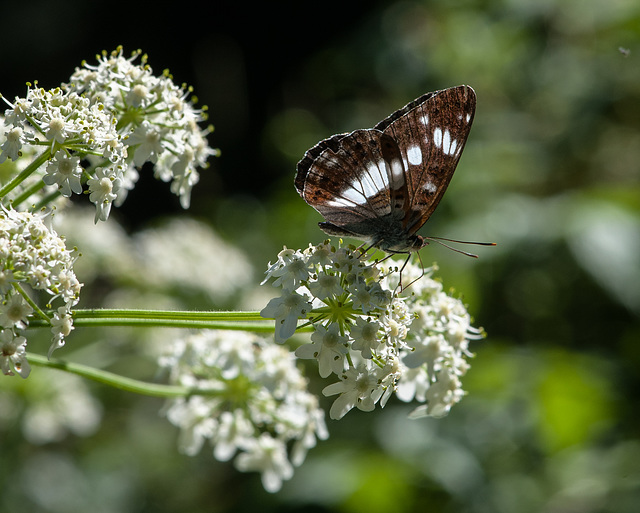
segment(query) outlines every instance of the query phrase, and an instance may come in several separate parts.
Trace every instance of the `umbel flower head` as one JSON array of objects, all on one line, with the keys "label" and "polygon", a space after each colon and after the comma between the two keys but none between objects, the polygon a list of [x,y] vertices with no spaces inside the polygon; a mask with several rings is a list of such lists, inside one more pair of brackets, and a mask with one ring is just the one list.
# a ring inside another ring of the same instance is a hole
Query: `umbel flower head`
[{"label": "umbel flower head", "polygon": [[191,89],[174,84],[172,76],[166,70],[161,76],[155,76],[147,62],[146,54],[141,57],[141,64],[133,64],[141,54],[140,50],[134,52],[130,58],[125,58],[121,47],[109,54],[104,51],[96,66],[85,64],[74,72],[64,89],[82,94],[94,104],[102,104],[116,118],[118,132],[124,136],[124,142],[135,166],[139,167],[148,161],[154,164],[154,174],[165,182],[171,181],[171,191],[180,197],[183,208],[189,208],[191,187],[199,181],[198,167],[206,167],[208,158],[213,155],[218,155],[218,151],[209,147],[206,137],[214,128],[201,129],[198,124],[207,118],[205,109],[196,109],[192,101],[188,99]]},{"label": "umbel flower head", "polygon": [[240,471],[260,471],[264,488],[272,493],[280,489],[283,481],[292,478],[293,467],[301,465],[309,449],[315,446],[316,440],[328,438],[323,413],[315,396],[307,391],[307,381],[296,367],[294,357],[282,347],[267,343],[265,339],[249,333],[230,331],[208,331],[197,333],[172,343],[170,352],[160,359],[160,365],[169,370],[171,383],[188,387],[197,392],[188,396],[170,400],[166,406],[165,413],[170,422],[180,428],[180,449],[190,455],[196,454],[207,439],[213,448],[213,456],[220,461],[228,461],[235,457],[234,464]]},{"label": "umbel flower head", "polygon": [[51,327],[52,339],[49,354],[64,344],[73,327],[70,309],[78,302],[81,285],[73,272],[73,265],[77,257],[76,252],[67,250],[64,241],[46,223],[48,214],[35,214],[0,208],[0,330],[0,365],[5,376],[15,373],[27,378],[30,369],[25,354],[26,339],[21,333],[29,323],[28,318],[37,306],[27,291],[47,297],[47,305],[60,304],[50,318],[39,310]]},{"label": "umbel flower head", "polygon": [[372,411],[377,403],[383,407],[394,392],[403,401],[417,400],[423,403],[411,413],[412,417],[445,415],[464,395],[460,379],[468,370],[468,341],[483,338],[483,332],[471,326],[470,316],[461,301],[443,292],[442,285],[431,277],[435,267],[425,270],[409,262],[402,272],[404,281],[414,283],[400,292],[398,270],[393,261],[367,262],[353,246],[334,246],[328,241],[317,246],[310,246],[303,251],[285,248],[267,271],[265,281],[274,278],[273,285],[282,289],[281,296],[271,299],[261,313],[262,317],[276,319],[275,340],[282,343],[293,335],[300,319],[305,319],[313,329],[310,342],[296,349],[297,357],[317,360],[320,376],[324,378],[335,375],[339,380],[322,390],[325,396],[338,395],[330,410],[331,419],[339,419],[355,407],[363,411]]},{"label": "umbel flower head", "polygon": [[[184,209],[189,207],[191,188],[199,181],[198,167],[205,167],[210,156],[218,154],[217,150],[210,148],[206,138],[212,127],[202,129],[198,124],[206,119],[205,109],[196,109],[189,98],[190,89],[175,85],[169,72],[154,76],[143,55],[141,65],[133,62],[142,52],[135,52],[131,58],[124,58],[122,47],[111,53],[104,52],[95,66],[85,64],[70,77],[70,82],[58,88],[47,90],[29,84],[26,96],[7,103],[10,107],[5,113],[3,142],[0,147],[0,164],[7,159],[14,161],[30,152],[24,151],[29,147],[45,147],[46,166],[39,166],[36,175],[47,185],[57,187],[61,195],[66,197],[83,192],[83,186],[87,186],[90,200],[96,205],[95,221],[108,219],[112,204],[120,205],[138,178],[137,169],[147,161],[153,163],[155,176],[171,184],[171,191],[178,195]],[[25,190],[33,191],[33,183],[13,191],[13,197],[21,197]]]},{"label": "umbel flower head", "polygon": [[[57,187],[62,196],[69,197],[73,193],[80,194],[83,190],[83,171],[88,171],[81,166],[82,159],[98,159],[102,164],[103,174],[107,177],[112,191],[118,192],[128,168],[127,151],[122,136],[116,129],[116,121],[113,115],[100,104],[93,104],[76,92],[71,92],[58,88],[47,90],[29,85],[25,98],[17,98],[5,112],[5,140],[0,155],[0,163],[8,158],[15,161],[24,155],[34,155],[32,148],[44,147],[47,165],[34,170],[34,175],[48,185]],[[96,194],[96,188],[89,183],[91,199],[98,209],[97,219],[106,220],[105,204],[110,206],[115,197]],[[17,198],[25,191],[19,188],[13,191]],[[27,183],[28,187],[32,187],[34,183]]]}]

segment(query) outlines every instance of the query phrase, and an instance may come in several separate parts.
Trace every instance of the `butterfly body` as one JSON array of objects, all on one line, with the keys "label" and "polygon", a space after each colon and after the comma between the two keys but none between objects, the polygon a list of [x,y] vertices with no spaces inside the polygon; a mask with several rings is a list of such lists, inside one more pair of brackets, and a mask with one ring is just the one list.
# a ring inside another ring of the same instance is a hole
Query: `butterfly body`
[{"label": "butterfly body", "polygon": [[371,129],[362,129],[349,133],[335,135],[320,142],[308,151],[298,164],[295,185],[300,195],[326,219],[318,225],[328,234],[358,238],[389,253],[407,253],[418,250],[429,242],[416,233],[432,214],[448,186],[465,144],[474,117],[476,98],[473,89],[466,85],[439,91],[425,94],[394,113]]}]

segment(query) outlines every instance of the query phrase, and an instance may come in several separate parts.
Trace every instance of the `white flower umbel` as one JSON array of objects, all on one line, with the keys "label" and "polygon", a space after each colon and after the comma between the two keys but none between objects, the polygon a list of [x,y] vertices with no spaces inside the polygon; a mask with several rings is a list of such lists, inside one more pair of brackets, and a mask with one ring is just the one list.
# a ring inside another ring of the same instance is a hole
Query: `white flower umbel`
[{"label": "white flower umbel", "polygon": [[[122,48],[110,53],[103,52],[95,66],[87,64],[77,69],[65,86],[66,90],[80,93],[89,98],[92,104],[102,104],[117,120],[118,133],[124,136],[124,143],[134,164],[139,167],[147,161],[153,163],[155,176],[166,182],[172,181],[171,191],[178,195],[184,208],[189,208],[191,187],[199,180],[198,167],[206,167],[208,157],[218,155],[218,151],[209,147],[206,137],[214,128],[201,129],[198,123],[207,120],[206,109],[195,109],[193,101],[188,99],[192,89],[174,84],[172,76],[167,71],[156,77],[147,63],[147,56],[138,51],[129,58],[124,58]],[[138,64],[133,63],[140,55],[142,63]]]},{"label": "white flower umbel", "polygon": [[[146,162],[153,163],[155,176],[165,181],[171,181],[171,191],[178,195],[184,209],[189,207],[191,190],[199,179],[198,168],[206,167],[208,158],[219,153],[208,145],[207,136],[212,130],[212,126],[202,129],[198,124],[206,120],[206,109],[196,109],[190,97],[191,89],[173,84],[172,76],[165,71],[161,76],[154,76],[143,55],[140,65],[133,63],[142,53],[137,51],[128,59],[124,57],[122,48],[111,53],[103,52],[96,66],[86,64],[74,72],[68,83],[54,89],[46,90],[29,84],[26,96],[7,103],[0,139],[0,164],[7,160],[29,159],[32,164],[27,171],[1,189],[0,200],[7,206],[9,199],[19,203],[39,192],[32,176],[40,180],[40,186],[55,186],[64,197],[82,193],[84,186],[88,187],[90,200],[96,205],[95,221],[108,219],[112,203],[120,205],[138,178],[134,166],[140,167]],[[45,149],[35,158],[30,148]]]},{"label": "white flower umbel", "polygon": [[[98,158],[112,175],[120,177],[126,168],[127,149],[123,142],[123,135],[117,131],[117,119],[101,104],[94,103],[76,92],[58,88],[47,90],[29,85],[25,98],[17,98],[12,102],[7,102],[10,107],[5,113],[5,143],[2,147],[1,161],[7,159],[16,160],[23,154],[33,155],[34,151],[25,151],[25,148],[46,148],[41,158],[48,162],[46,167],[38,165],[38,161],[30,157],[35,163],[32,173],[48,185],[57,187],[64,197],[82,193],[83,171],[92,176],[92,168],[80,166],[83,159]],[[16,187],[7,198],[13,199],[22,197],[25,188]]]},{"label": "white flower umbel", "polygon": [[[409,263],[404,269],[402,279],[407,283],[414,282],[406,292],[405,305],[412,314],[414,318],[408,329],[401,353],[400,364],[402,370],[396,385],[396,391],[398,398],[406,402],[415,400],[426,403],[413,410],[410,414],[411,419],[426,416],[440,417],[446,415],[452,406],[461,400],[465,393],[462,387],[461,379],[466,373],[470,366],[467,359],[473,356],[468,347],[470,341],[483,339],[486,335],[483,329],[473,327],[470,315],[462,301],[444,292],[441,282],[432,279],[432,273],[438,270],[436,266],[431,267],[424,276],[421,267]],[[397,272],[388,276],[391,286],[397,285]]]},{"label": "white flower umbel", "polygon": [[281,296],[271,299],[261,313],[262,317],[276,319],[275,340],[281,342],[291,337],[296,330],[299,320],[306,319],[313,329],[310,343],[298,347],[295,354],[302,359],[317,359],[321,378],[334,374],[340,379],[323,390],[326,396],[338,395],[330,410],[331,419],[339,419],[355,407],[363,411],[372,411],[377,403],[383,407],[394,391],[402,401],[416,400],[426,403],[412,412],[411,416],[443,416],[464,395],[459,378],[467,371],[468,344],[470,340],[482,338],[483,332],[471,326],[469,315],[460,301],[443,292],[441,284],[430,277],[435,268],[423,272],[421,267],[408,263],[403,270],[403,281],[412,285],[400,292],[398,267],[391,259],[382,264],[365,261],[360,252],[353,247],[333,246],[328,242],[302,251],[285,248],[267,270],[265,282],[275,277],[273,285],[282,288]]},{"label": "white flower umbel", "polygon": [[283,347],[271,345],[257,335],[236,331],[207,331],[194,334],[184,339],[172,342],[170,351],[160,359],[160,365],[169,370],[171,383],[202,390],[203,394],[171,399],[166,406],[165,413],[170,422],[180,428],[180,449],[187,454],[196,454],[207,440],[212,444],[214,457],[222,462],[232,459],[240,471],[260,471],[265,489],[272,492],[280,490],[283,481],[291,478],[294,466],[300,465],[304,460],[307,450],[315,446],[317,439],[324,439],[328,436],[322,411],[315,396],[308,392],[306,380],[295,365],[295,358]]},{"label": "white flower umbel", "polygon": [[[64,345],[66,336],[72,331],[71,308],[78,302],[81,285],[73,272],[73,265],[77,257],[76,252],[67,250],[64,241],[46,224],[48,213],[39,215],[0,208],[0,325],[3,329],[2,334],[3,350],[1,356],[3,374],[12,374],[9,362],[22,377],[27,377],[29,368],[24,357],[25,340],[21,333],[29,324],[29,317],[37,310],[39,316],[47,321],[52,330],[52,342],[49,353]],[[30,296],[29,290],[47,296],[47,307],[56,302],[63,302],[50,317],[41,310]]]},{"label": "white flower umbel", "polygon": [[32,444],[44,445],[64,440],[67,436],[84,437],[93,435],[100,426],[103,413],[101,402],[91,391],[90,386],[86,380],[74,375],[60,372],[52,379],[50,373],[35,373],[30,378],[30,389],[36,391],[29,394],[29,400],[22,418],[22,431],[26,439]]}]

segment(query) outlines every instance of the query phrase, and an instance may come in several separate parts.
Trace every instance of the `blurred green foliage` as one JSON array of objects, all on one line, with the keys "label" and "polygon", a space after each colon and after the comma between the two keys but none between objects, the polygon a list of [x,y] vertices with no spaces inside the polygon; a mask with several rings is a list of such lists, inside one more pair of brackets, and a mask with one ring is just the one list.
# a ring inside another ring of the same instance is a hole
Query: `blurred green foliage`
[{"label": "blurred green foliage", "polygon": [[[428,235],[498,242],[498,247],[482,249],[478,262],[435,246],[422,251],[423,262],[438,261],[444,283],[458,290],[489,337],[471,347],[476,355],[464,384],[469,394],[445,419],[406,420],[407,406],[394,403],[372,414],[353,412],[339,422],[330,422],[331,440],[320,444],[279,495],[269,496],[261,489],[258,476],[238,475],[230,466],[216,463],[206,449],[195,459],[176,454],[174,431],[156,416],[159,402],[95,390],[108,412],[98,433],[87,439],[70,437],[35,448],[20,440],[19,410],[7,415],[16,399],[2,398],[0,479],[4,484],[0,510],[11,511],[19,503],[33,511],[85,511],[89,503],[97,512],[278,511],[525,513],[529,512],[634,513],[640,509],[640,4],[635,0],[458,0],[447,2],[405,0],[372,4],[348,30],[329,40],[314,32],[315,51],[279,77],[268,120],[247,152],[258,153],[260,169],[244,169],[245,177],[260,185],[261,195],[237,189],[194,197],[193,211],[246,252],[259,273],[283,246],[302,247],[325,239],[316,224],[321,217],[300,199],[292,186],[295,164],[309,147],[332,134],[371,126],[422,93],[465,83],[477,90],[478,106],[474,126],[454,179],[441,204],[422,232]],[[239,153],[222,148],[222,158],[213,165],[217,174],[237,177]],[[217,73],[230,77],[239,64],[231,58]],[[12,391],[19,397],[28,397],[33,378]],[[131,369],[144,364],[132,355]],[[305,45],[305,40],[291,39],[290,46]],[[226,129],[211,113],[218,132]]]}]

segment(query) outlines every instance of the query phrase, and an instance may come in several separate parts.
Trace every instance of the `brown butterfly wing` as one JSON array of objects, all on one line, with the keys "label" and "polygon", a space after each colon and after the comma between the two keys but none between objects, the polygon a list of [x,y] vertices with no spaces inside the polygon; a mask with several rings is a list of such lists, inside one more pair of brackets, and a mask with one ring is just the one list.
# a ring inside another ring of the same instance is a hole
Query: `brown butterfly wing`
[{"label": "brown butterfly wing", "polygon": [[406,171],[406,183],[408,201],[403,222],[403,229],[410,234],[414,233],[424,224],[434,211],[444,194],[456,168],[468,136],[475,113],[476,97],[474,90],[468,86],[460,86],[426,94],[418,98],[376,125],[375,128],[392,137],[398,145]]},{"label": "brown butterfly wing", "polygon": [[374,238],[378,227],[375,221],[391,216],[393,212],[402,211],[396,215],[400,230],[400,220],[404,215],[403,205],[392,201],[392,192],[399,187],[398,180],[403,183],[405,175],[400,158],[400,153],[396,143],[390,137],[375,129],[367,129],[334,136],[321,142],[306,152],[305,157],[298,163],[295,187],[306,202],[320,212],[329,224],[322,223],[321,227],[330,233],[359,236],[366,239]]},{"label": "brown butterfly wing", "polygon": [[414,234],[428,219],[438,204],[452,177],[468,135],[475,111],[475,94],[472,88],[465,85],[423,95],[379,123],[373,128],[336,135],[319,143],[309,150],[298,164],[295,185],[300,195],[326,219],[320,226],[325,232],[336,235],[352,235],[366,240],[386,251],[405,252],[419,249],[422,239]]}]

